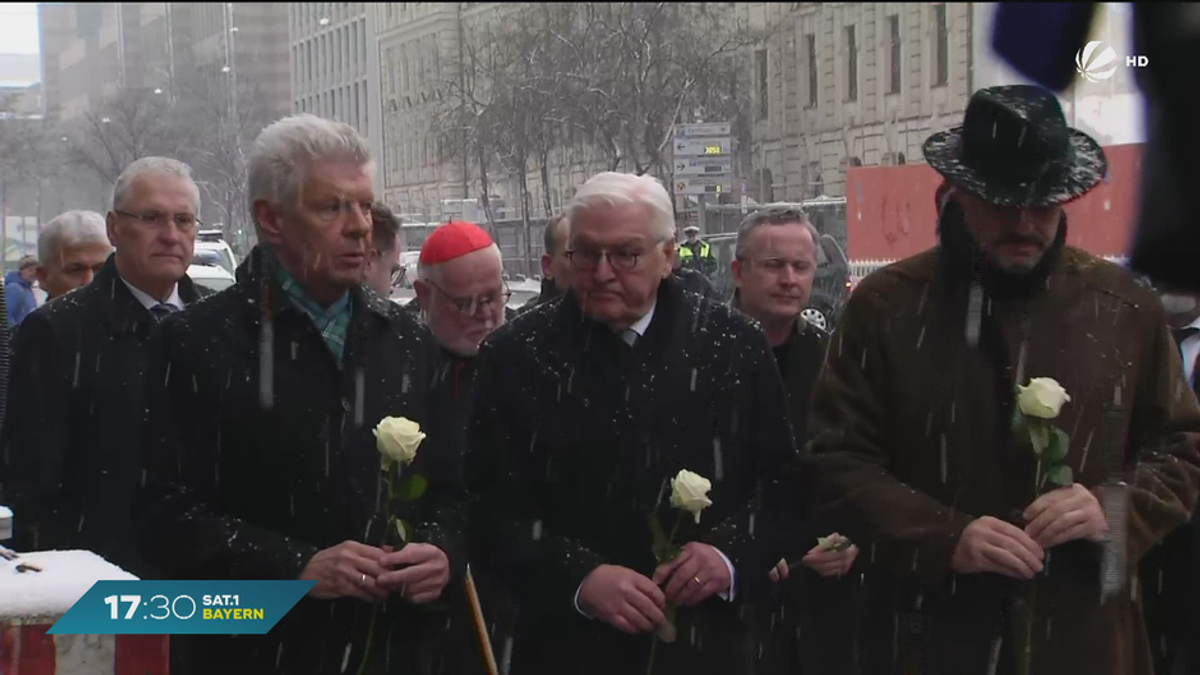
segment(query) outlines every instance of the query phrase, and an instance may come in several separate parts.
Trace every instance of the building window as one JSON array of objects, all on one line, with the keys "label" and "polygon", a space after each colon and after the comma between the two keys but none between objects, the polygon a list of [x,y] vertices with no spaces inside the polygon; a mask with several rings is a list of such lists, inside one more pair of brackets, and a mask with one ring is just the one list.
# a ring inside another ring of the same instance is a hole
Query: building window
[{"label": "building window", "polygon": [[891,40],[890,47],[890,73],[888,93],[893,94],[899,93],[901,86],[901,50],[900,27],[899,15],[889,15],[890,35]]},{"label": "building window", "polygon": [[857,101],[857,80],[858,82],[856,31],[855,26],[847,26],[845,29],[847,56],[847,63],[846,68],[847,78],[846,101]]},{"label": "building window", "polygon": [[758,119],[767,119],[769,112],[768,68],[768,55],[765,49],[755,51],[756,67],[758,75],[759,102]]},{"label": "building window", "polygon": [[809,107],[817,107],[819,102],[818,73],[816,41],[815,33],[806,35],[808,67],[808,73]]},{"label": "building window", "polygon": [[948,79],[948,33],[946,9],[946,5],[942,3],[934,6],[935,29],[936,43],[935,49],[936,53],[936,68],[933,86],[947,85]]}]

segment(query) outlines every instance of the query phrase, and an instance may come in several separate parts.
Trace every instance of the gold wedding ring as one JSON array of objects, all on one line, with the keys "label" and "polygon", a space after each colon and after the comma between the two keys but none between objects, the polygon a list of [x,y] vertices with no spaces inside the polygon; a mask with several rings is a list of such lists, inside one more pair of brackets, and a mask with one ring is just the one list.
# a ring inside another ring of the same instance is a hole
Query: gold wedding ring
[{"label": "gold wedding ring", "polygon": [[362,573],[360,583],[360,585],[366,585],[367,577],[366,573]]},{"label": "gold wedding ring", "polygon": [[697,584],[702,586],[703,584],[697,574],[693,579],[693,581]]}]

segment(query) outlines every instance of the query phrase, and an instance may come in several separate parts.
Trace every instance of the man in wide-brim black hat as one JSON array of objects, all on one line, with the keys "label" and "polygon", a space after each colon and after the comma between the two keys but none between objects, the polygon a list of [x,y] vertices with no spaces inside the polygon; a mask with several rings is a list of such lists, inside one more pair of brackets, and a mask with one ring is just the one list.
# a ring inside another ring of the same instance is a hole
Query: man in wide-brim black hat
[{"label": "man in wide-brim black hat", "polygon": [[[1045,89],[1021,85],[983,89],[971,96],[962,126],[931,136],[924,145],[926,159],[946,180],[939,197],[939,246],[866,277],[851,296],[815,391],[812,418],[812,496],[831,527],[871,550],[865,573],[880,582],[879,611],[865,613],[866,672],[959,675],[965,673],[1151,675],[1151,660],[1137,592],[1129,582],[1143,553],[1191,515],[1200,479],[1200,405],[1185,392],[1180,360],[1173,348],[1160,301],[1121,268],[1065,244],[1067,222],[1062,205],[1094,188],[1107,170],[1103,152],[1092,138],[1067,126],[1058,101]],[[1046,426],[1061,430],[1036,453],[1032,444]],[[1123,566],[1103,563],[1105,552],[1125,553]],[[1018,387],[1029,387],[1019,404]]]}]

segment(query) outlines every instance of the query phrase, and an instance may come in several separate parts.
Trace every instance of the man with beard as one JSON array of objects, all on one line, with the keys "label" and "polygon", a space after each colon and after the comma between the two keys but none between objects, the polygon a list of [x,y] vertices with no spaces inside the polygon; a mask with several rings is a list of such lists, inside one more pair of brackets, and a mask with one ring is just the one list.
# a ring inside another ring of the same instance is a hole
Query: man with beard
[{"label": "man with beard", "polygon": [[[727,307],[684,292],[671,273],[676,244],[671,201],[663,185],[651,177],[602,172],[579,188],[569,210],[568,256],[574,268],[572,290],[562,300],[534,310],[492,335],[480,351],[478,393],[469,436],[468,478],[477,500],[471,532],[503,581],[511,584],[523,603],[511,671],[531,675],[645,673],[649,666],[662,675],[750,672],[758,658],[758,648],[745,627],[742,610],[768,585],[767,571],[786,552],[776,538],[789,511],[784,502],[794,494],[795,453],[781,381],[764,336],[750,320]],[[710,505],[697,520],[669,506],[670,482],[683,468],[711,480]],[[651,518],[673,533],[681,554],[665,563],[654,556]],[[655,637],[659,628],[679,636],[671,643]]]},{"label": "man with beard", "polygon": [[[303,579],[317,584],[266,636],[194,635],[173,639],[172,653],[182,648],[190,672],[281,673],[383,672],[438,672],[446,624],[424,608],[439,598],[453,574],[460,577],[466,559],[460,535],[465,528],[459,483],[440,464],[458,450],[431,416],[430,389],[439,354],[429,332],[395,304],[365,290],[362,282],[370,244],[373,164],[366,141],[348,125],[299,114],[273,123],[260,132],[250,156],[247,191],[260,242],[237,270],[237,284],[164,323],[150,350],[145,441],[147,476],[138,512],[143,551],[173,579]],[[405,471],[425,476],[428,486],[419,500],[389,504],[374,429],[387,417],[404,417],[418,424],[428,436]],[[388,524],[389,512],[413,526],[404,546]]]},{"label": "man with beard", "polygon": [[[837,529],[871,549],[881,577],[881,611],[867,615],[869,672],[959,675],[963,673],[1149,675],[1150,651],[1134,584],[1128,583],[1145,551],[1191,516],[1200,477],[1200,409],[1194,397],[1177,395],[1184,378],[1159,301],[1124,270],[1065,244],[1067,223],[1061,205],[1093,189],[1107,170],[1103,152],[1093,138],[1068,127],[1054,95],[1036,86],[1016,85],[979,90],[970,99],[962,126],[932,135],[923,146],[926,159],[949,183],[939,223],[940,246],[867,276],[850,299],[814,394],[811,495]],[[1029,432],[1015,428],[1016,390],[1034,378],[1053,378],[1067,391],[1036,411],[1069,436],[1054,446],[1072,475],[1057,471],[1062,487],[1037,478],[1042,458],[1031,447]],[[1125,575],[1100,562],[1125,551]],[[1115,495],[1111,512],[1102,510],[1098,494]],[[1121,586],[1100,602],[1101,582]]]},{"label": "man with beard", "polygon": [[[1157,547],[1148,553],[1139,570],[1147,627],[1153,649],[1155,672],[1170,675],[1194,675],[1200,671],[1200,588],[1196,575],[1200,567],[1200,526],[1194,509],[1191,522],[1173,532]],[[1200,396],[1200,380],[1197,376],[1197,357],[1200,352],[1200,295],[1168,284],[1160,283],[1161,297],[1173,338],[1181,356],[1186,381],[1192,393]]]}]

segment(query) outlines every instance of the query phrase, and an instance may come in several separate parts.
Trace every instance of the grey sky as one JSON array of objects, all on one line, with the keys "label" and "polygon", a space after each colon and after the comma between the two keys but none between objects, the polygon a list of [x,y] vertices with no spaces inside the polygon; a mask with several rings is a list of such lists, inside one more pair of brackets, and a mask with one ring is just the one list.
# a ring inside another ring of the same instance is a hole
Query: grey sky
[{"label": "grey sky", "polygon": [[38,25],[37,3],[0,3],[0,53],[38,54],[40,39]]}]

